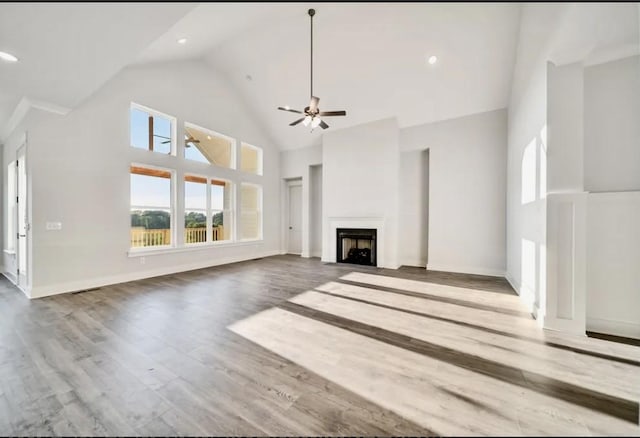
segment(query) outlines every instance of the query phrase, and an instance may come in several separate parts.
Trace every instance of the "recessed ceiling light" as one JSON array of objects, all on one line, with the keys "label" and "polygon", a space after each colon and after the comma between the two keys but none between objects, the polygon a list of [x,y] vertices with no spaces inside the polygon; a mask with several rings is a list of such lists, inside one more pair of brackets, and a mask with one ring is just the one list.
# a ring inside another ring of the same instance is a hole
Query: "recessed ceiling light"
[{"label": "recessed ceiling light", "polygon": [[181,44],[185,44],[187,42],[187,38],[181,38],[177,40],[177,43]]},{"label": "recessed ceiling light", "polygon": [[287,104],[284,108],[287,110],[290,110],[290,108]]},{"label": "recessed ceiling light", "polygon": [[210,140],[211,140],[211,136],[207,135],[207,139]]},{"label": "recessed ceiling light", "polygon": [[438,59],[435,55],[433,55],[428,58],[428,63],[432,65],[436,63]]},{"label": "recessed ceiling light", "polygon": [[0,51],[0,59],[1,59],[8,62],[17,62],[18,60],[18,58],[13,55],[9,53],[3,52]]}]

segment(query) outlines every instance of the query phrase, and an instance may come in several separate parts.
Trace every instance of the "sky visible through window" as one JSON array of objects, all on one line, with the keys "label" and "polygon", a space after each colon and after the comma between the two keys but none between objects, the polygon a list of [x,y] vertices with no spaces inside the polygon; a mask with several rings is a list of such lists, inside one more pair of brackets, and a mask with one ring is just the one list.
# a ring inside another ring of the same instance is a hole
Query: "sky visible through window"
[{"label": "sky visible through window", "polygon": [[[149,150],[149,113],[136,108],[131,108],[131,145],[134,147]],[[153,148],[155,152],[169,154],[171,150],[171,121],[166,118],[158,116],[153,116],[154,134]]]},{"label": "sky visible through window", "polygon": [[[165,178],[134,174],[131,174],[131,206],[139,207],[158,208],[160,207],[169,209],[171,196],[170,185],[170,180]],[[206,209],[206,184],[202,183],[185,182],[185,209]],[[224,210],[224,187],[216,185],[211,185],[211,206],[212,210]]]}]

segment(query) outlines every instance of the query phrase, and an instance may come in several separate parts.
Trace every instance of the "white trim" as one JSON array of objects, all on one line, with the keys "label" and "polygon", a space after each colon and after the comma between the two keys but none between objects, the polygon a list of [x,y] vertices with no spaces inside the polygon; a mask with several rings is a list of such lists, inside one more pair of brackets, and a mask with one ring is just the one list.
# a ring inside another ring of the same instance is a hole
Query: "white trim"
[{"label": "white trim", "polygon": [[426,269],[427,264],[426,260],[410,259],[400,260],[400,266],[415,267]]},{"label": "white trim", "polygon": [[0,133],[0,139],[3,143],[9,135],[13,132],[26,116],[28,112],[31,108],[38,109],[60,115],[65,115],[72,109],[44,101],[31,99],[26,97],[23,97],[16,106],[9,119]]},{"label": "white trim", "polygon": [[479,275],[499,277],[505,278],[505,271],[498,270],[485,268],[471,267],[466,267],[428,263],[426,269],[429,270],[438,271]]},{"label": "white trim", "polygon": [[640,339],[640,324],[626,321],[613,320],[587,317],[586,324],[587,330],[600,333],[614,335],[636,339]]},{"label": "white trim", "polygon": [[257,240],[248,240],[232,242],[233,241],[223,241],[207,242],[188,244],[190,246],[172,247],[165,246],[159,247],[140,247],[132,248],[127,252],[128,257],[139,257],[155,255],[169,254],[216,248],[236,247],[257,244],[263,244],[265,240]]},{"label": "white trim", "polygon": [[129,117],[129,146],[136,149],[142,150],[146,150],[147,152],[165,154],[154,150],[152,151],[147,148],[138,147],[131,144],[131,109],[135,108],[140,111],[148,113],[149,115],[161,117],[170,120],[171,137],[170,152],[169,156],[177,157],[177,119],[176,117],[145,106],[134,102],[130,102]]},{"label": "white trim", "polygon": [[11,255],[15,255],[16,254],[15,249],[13,250],[9,249],[5,249],[3,250],[5,254]]},{"label": "white trim", "polygon": [[71,292],[78,291],[149,278],[193,270],[206,268],[221,265],[277,255],[281,252],[277,250],[272,250],[249,255],[227,257],[215,260],[208,260],[176,266],[155,269],[144,271],[140,271],[123,274],[62,283],[32,288],[30,298],[37,298]]}]

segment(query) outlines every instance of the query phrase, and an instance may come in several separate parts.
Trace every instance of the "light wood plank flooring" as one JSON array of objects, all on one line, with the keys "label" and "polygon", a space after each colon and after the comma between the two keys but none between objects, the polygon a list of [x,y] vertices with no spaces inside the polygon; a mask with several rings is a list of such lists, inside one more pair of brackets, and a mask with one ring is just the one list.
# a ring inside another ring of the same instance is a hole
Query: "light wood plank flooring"
[{"label": "light wood plank flooring", "polygon": [[292,256],[278,256],[30,301],[5,279],[0,280],[0,435],[555,435],[640,435],[638,423],[640,392],[640,347],[541,331],[504,279],[426,271],[418,268],[384,269],[331,264]]}]

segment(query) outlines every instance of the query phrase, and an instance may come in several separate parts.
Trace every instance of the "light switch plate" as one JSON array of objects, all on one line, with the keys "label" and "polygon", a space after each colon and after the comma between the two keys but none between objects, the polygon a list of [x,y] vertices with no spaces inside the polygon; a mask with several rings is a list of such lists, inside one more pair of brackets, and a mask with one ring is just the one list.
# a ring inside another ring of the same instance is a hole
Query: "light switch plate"
[{"label": "light switch plate", "polygon": [[47,222],[46,225],[46,230],[61,230],[62,228],[62,223],[60,222]]}]

